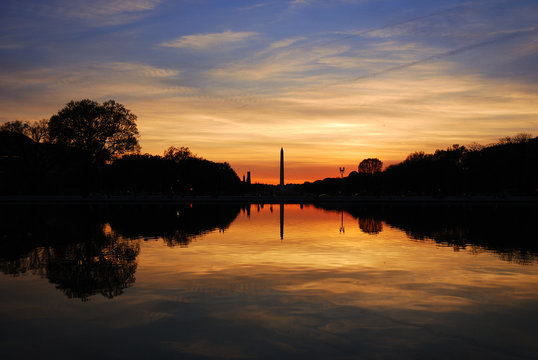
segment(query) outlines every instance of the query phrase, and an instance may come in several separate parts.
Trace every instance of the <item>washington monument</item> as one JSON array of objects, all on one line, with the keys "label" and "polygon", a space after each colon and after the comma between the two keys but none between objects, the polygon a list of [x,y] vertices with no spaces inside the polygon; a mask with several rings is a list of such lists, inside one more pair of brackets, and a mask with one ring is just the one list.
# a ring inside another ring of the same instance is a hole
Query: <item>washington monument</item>
[{"label": "washington monument", "polygon": [[281,148],[280,155],[280,187],[284,187],[284,153],[283,148]]}]

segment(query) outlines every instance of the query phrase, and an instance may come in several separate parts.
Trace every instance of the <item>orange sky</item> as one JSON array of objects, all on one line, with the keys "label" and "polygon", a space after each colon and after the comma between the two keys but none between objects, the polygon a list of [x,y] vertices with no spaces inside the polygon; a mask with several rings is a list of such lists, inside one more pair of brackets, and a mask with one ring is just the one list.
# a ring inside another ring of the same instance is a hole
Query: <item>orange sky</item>
[{"label": "orange sky", "polygon": [[450,64],[438,63],[419,66],[404,73],[315,89],[298,89],[280,97],[264,96],[238,104],[228,98],[213,103],[211,99],[191,99],[179,102],[167,101],[161,106],[139,104],[140,123],[143,151],[162,154],[164,144],[176,144],[190,147],[193,152],[211,160],[229,162],[240,176],[251,169],[253,182],[278,183],[280,147],[284,147],[286,182],[299,182],[339,176],[338,167],[345,167],[347,173],[356,169],[362,158],[377,157],[387,165],[401,161],[410,153],[417,151],[431,152],[454,144],[491,143],[503,136],[513,135],[523,131],[532,133],[537,130],[538,96],[525,84],[511,84],[475,76],[424,75],[432,73],[443,73]]}]

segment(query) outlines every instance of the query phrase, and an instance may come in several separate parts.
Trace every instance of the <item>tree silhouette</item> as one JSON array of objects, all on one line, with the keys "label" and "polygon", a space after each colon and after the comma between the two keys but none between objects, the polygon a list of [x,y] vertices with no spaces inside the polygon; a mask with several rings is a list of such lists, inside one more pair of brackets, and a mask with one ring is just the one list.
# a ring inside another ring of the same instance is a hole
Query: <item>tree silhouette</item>
[{"label": "tree silhouette", "polygon": [[532,135],[527,133],[520,133],[512,137],[508,136],[499,139],[497,143],[498,144],[502,145],[503,144],[512,144],[525,143],[532,139]]},{"label": "tree silhouette", "polygon": [[369,159],[365,159],[359,164],[358,169],[359,173],[362,173],[373,174],[381,171],[383,163],[378,159],[376,158],[367,158]]},{"label": "tree silhouette", "polygon": [[163,158],[167,160],[171,160],[177,163],[188,158],[195,157],[192,153],[188,147],[179,147],[170,146],[169,148],[164,151],[164,155]]},{"label": "tree silhouette", "polygon": [[148,193],[159,193],[169,195],[204,195],[234,194],[241,190],[243,184],[235,172],[228,163],[217,163],[195,156],[185,147],[176,148],[171,146],[165,153],[163,157],[146,154],[142,155],[127,155],[113,161],[103,172],[105,185],[109,192]]},{"label": "tree silhouette", "polygon": [[55,115],[51,117],[49,125],[49,133],[52,142],[70,146],[84,150],[89,154],[93,163],[103,163],[118,155],[128,153],[137,153],[140,148],[138,141],[138,130],[136,124],[137,117],[122,105],[112,100],[100,104],[88,99],[77,101],[71,101]]},{"label": "tree silhouette", "polygon": [[28,124],[23,122],[24,121],[17,120],[13,121],[10,121],[5,123],[0,126],[0,131],[7,131],[19,133],[21,134],[25,134]]},{"label": "tree silhouette", "polygon": [[0,126],[0,131],[7,131],[22,134],[29,137],[36,142],[48,142],[48,119],[43,119],[32,123],[18,120],[7,122]]},{"label": "tree silhouette", "polygon": [[38,143],[43,142],[49,142],[49,120],[45,119],[40,120],[29,124],[27,132],[28,132],[27,136],[29,136],[33,140]]}]

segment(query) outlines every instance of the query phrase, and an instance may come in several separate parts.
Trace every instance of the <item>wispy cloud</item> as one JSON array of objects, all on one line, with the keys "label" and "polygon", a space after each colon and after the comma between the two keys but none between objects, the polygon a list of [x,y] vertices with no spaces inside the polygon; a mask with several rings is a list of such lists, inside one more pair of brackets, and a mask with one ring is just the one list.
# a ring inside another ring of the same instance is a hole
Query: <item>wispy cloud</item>
[{"label": "wispy cloud", "polygon": [[526,28],[515,31],[501,32],[502,36],[493,37],[486,40],[470,44],[446,51],[445,51],[403,64],[394,66],[378,71],[356,77],[352,80],[360,80],[369,77],[373,77],[389,73],[394,71],[401,70],[424,63],[437,60],[456,55],[469,51],[477,49],[482,47],[509,40],[521,35],[531,33],[536,33],[537,29],[535,28]]},{"label": "wispy cloud", "polygon": [[177,77],[180,73],[180,71],[176,69],[161,68],[144,64],[129,62],[112,62],[104,65],[100,67],[104,70],[108,70],[113,71],[117,73],[126,73],[130,75],[130,76],[134,75],[142,77],[155,78],[173,78]]},{"label": "wispy cloud", "polygon": [[272,42],[269,46],[251,56],[261,58],[265,57],[269,54],[271,53],[275,53],[275,51],[279,51],[285,48],[287,48],[293,45],[306,39],[307,38],[301,36],[299,37],[287,38]]},{"label": "wispy cloud", "polygon": [[326,43],[340,42],[355,38],[366,37],[376,37],[387,38],[402,35],[423,35],[430,36],[433,34],[439,35],[440,32],[446,33],[448,28],[454,31],[475,30],[469,27],[481,27],[482,23],[474,21],[466,21],[471,7],[476,7],[486,1],[473,1],[459,4],[451,7],[412,17],[408,17],[381,25],[365,29],[355,29],[344,31],[334,31],[333,34],[340,34],[344,36],[329,41]]},{"label": "wispy cloud", "polygon": [[166,47],[183,48],[187,48],[200,50],[211,49],[224,45],[228,45],[241,43],[258,35],[256,32],[240,32],[227,31],[219,33],[211,33],[188,35],[183,36],[171,41],[161,43],[160,45]]},{"label": "wispy cloud", "polygon": [[275,2],[265,2],[265,1],[257,4],[241,7],[236,10],[243,11],[247,11],[260,8],[269,5],[273,4]]},{"label": "wispy cloud", "polygon": [[55,3],[45,5],[53,13],[63,17],[83,19],[92,25],[115,25],[133,21],[140,18],[143,13],[153,9],[160,4],[162,0],[95,0],[91,1],[77,0],[61,0]]},{"label": "wispy cloud", "polygon": [[155,8],[162,0],[95,0],[91,1],[71,0],[62,2],[58,7],[58,11],[74,17],[87,18],[92,18],[102,16],[116,15],[121,13],[146,11]]},{"label": "wispy cloud", "polygon": [[185,86],[179,76],[181,71],[174,69],[161,68],[139,63],[127,62],[112,62],[96,64],[79,64],[75,66],[53,67],[43,67],[0,74],[0,80],[3,90],[14,94],[23,93],[29,98],[33,98],[36,103],[52,95],[59,99],[91,97],[96,98],[118,97],[135,99],[145,97],[149,98],[175,96],[195,93],[194,89]]},{"label": "wispy cloud", "polygon": [[[272,82],[286,80],[293,82],[295,78],[304,81],[307,77],[308,72],[321,69],[320,63],[317,61],[321,58],[333,56],[346,52],[350,48],[347,46],[335,46],[315,47],[296,49],[284,47],[284,43],[288,43],[287,39],[281,45],[277,47],[268,55],[269,51],[265,50],[246,58],[242,61],[238,61],[228,64],[220,64],[209,72],[213,77],[224,79],[241,79],[241,81],[254,81],[267,80]],[[274,45],[274,42],[269,48]]]},{"label": "wispy cloud", "polygon": [[310,5],[311,1],[307,0],[292,0],[290,3],[290,8],[297,8],[295,7]]},{"label": "wispy cloud", "polygon": [[269,50],[270,50],[287,47],[292,45],[300,41],[305,39],[305,37],[293,37],[295,38],[290,38],[284,39],[274,42],[269,46]]}]

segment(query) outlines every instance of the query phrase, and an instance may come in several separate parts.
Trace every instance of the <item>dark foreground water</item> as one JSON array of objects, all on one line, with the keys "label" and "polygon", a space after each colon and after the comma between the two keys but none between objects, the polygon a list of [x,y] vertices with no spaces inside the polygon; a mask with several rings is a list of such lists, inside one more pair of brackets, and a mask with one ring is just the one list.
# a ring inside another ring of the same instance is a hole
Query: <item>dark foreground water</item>
[{"label": "dark foreground water", "polygon": [[190,206],[143,207],[127,206],[103,207],[77,206],[55,207],[33,206],[0,208],[0,353],[2,359],[249,359],[538,359],[538,252],[536,207],[496,206],[391,206],[332,208],[292,205],[196,205]]}]

